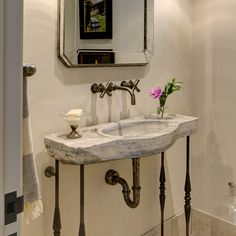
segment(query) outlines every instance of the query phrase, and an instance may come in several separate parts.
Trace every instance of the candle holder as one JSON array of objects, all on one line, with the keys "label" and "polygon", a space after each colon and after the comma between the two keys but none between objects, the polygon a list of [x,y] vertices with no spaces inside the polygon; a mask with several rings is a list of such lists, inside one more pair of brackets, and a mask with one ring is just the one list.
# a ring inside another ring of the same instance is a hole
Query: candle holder
[{"label": "candle holder", "polygon": [[72,130],[66,137],[70,139],[76,139],[81,137],[81,136],[78,132],[77,130],[78,126],[79,125],[70,125],[71,130]]},{"label": "candle holder", "polygon": [[79,126],[80,120],[83,114],[83,110],[81,109],[73,109],[67,112],[67,113],[63,115],[65,120],[66,120],[69,125],[71,129],[71,132],[65,136],[68,138],[71,139],[76,139],[81,137],[77,130]]}]

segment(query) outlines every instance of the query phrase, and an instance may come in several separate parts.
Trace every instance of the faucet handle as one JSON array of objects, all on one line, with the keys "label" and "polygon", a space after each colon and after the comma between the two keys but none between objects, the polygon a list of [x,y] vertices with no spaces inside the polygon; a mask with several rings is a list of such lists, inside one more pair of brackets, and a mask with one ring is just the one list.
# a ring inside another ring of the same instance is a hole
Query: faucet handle
[{"label": "faucet handle", "polygon": [[91,87],[92,94],[93,93],[102,93],[105,89],[104,85],[102,83],[98,84],[94,83]]},{"label": "faucet handle", "polygon": [[129,82],[125,81],[122,81],[121,86],[130,88],[132,91],[133,93],[136,89],[137,92],[140,92],[140,90],[137,86],[140,80],[138,79],[136,79],[134,83],[131,79]]},{"label": "faucet handle", "polygon": [[134,83],[133,81],[130,81],[130,84],[132,82],[133,86],[132,91],[137,90],[135,91],[140,92],[140,89],[137,87],[140,81],[140,79],[136,79]]},{"label": "faucet handle", "polygon": [[96,84],[96,83],[91,86],[91,89],[92,93],[100,93],[100,96],[102,99],[107,92],[108,97],[109,96],[111,96],[112,95],[109,89],[110,82],[106,84],[108,85],[104,86],[101,82],[100,84]]},{"label": "faucet handle", "polygon": [[112,95],[109,88],[110,88],[110,86],[111,82],[108,82],[104,88],[104,86],[101,82],[101,84],[98,84],[102,87],[102,91],[100,95],[100,98],[103,98],[106,93],[109,97],[112,96]]}]

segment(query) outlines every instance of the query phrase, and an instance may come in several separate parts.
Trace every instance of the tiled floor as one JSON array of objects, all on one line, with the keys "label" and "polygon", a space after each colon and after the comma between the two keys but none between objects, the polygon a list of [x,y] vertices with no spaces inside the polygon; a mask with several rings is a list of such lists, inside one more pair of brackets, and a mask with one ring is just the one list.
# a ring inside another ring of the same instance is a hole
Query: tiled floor
[{"label": "tiled floor", "polygon": [[212,236],[236,236],[236,226],[227,222],[220,220],[216,218],[213,218],[212,221]]},{"label": "tiled floor", "polygon": [[234,225],[221,219],[216,218],[209,215],[196,210],[194,210],[192,214],[192,232],[193,232],[192,236],[236,236],[236,225]]},{"label": "tiled floor", "polygon": [[[181,214],[165,222],[164,229],[165,236],[183,236],[185,233],[185,221],[184,214]],[[143,236],[161,236],[161,233],[160,226],[157,227],[142,235]]]},{"label": "tiled floor", "polygon": [[192,236],[211,236],[211,216],[209,215],[196,210],[193,210],[192,213]]},{"label": "tiled floor", "polygon": [[[236,236],[236,225],[231,224],[223,220],[213,217],[208,214],[201,212],[197,210],[192,210],[191,226],[191,230],[192,236]],[[165,236],[185,236],[185,218],[183,213],[165,222]],[[143,236],[160,236],[160,228],[159,226],[142,235]]]}]

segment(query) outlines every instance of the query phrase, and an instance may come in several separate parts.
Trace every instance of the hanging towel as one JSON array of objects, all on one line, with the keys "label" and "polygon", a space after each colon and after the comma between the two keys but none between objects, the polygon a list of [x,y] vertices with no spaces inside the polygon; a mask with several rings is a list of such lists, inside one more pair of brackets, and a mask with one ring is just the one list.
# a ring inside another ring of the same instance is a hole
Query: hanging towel
[{"label": "hanging towel", "polygon": [[33,66],[24,63],[23,69],[24,67],[23,90],[23,180],[24,202],[24,214],[26,221],[33,220],[39,217],[43,210],[43,208],[39,190],[39,181],[36,167],[35,158],[33,152],[33,147],[31,130],[31,126],[29,114],[28,98],[27,91],[27,76],[33,75],[36,70]]}]

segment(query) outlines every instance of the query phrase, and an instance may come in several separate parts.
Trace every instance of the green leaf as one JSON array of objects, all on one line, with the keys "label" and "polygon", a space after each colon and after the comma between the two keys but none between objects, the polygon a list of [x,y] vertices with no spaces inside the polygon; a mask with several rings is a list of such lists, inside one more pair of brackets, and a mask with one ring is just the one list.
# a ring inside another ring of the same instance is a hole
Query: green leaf
[{"label": "green leaf", "polygon": [[171,94],[173,91],[173,83],[168,83],[167,88],[167,95]]},{"label": "green leaf", "polygon": [[166,93],[166,97],[167,96],[178,90],[180,90],[181,86],[181,83],[179,82],[175,82],[175,78],[174,77],[170,83],[169,81],[165,88]]}]

